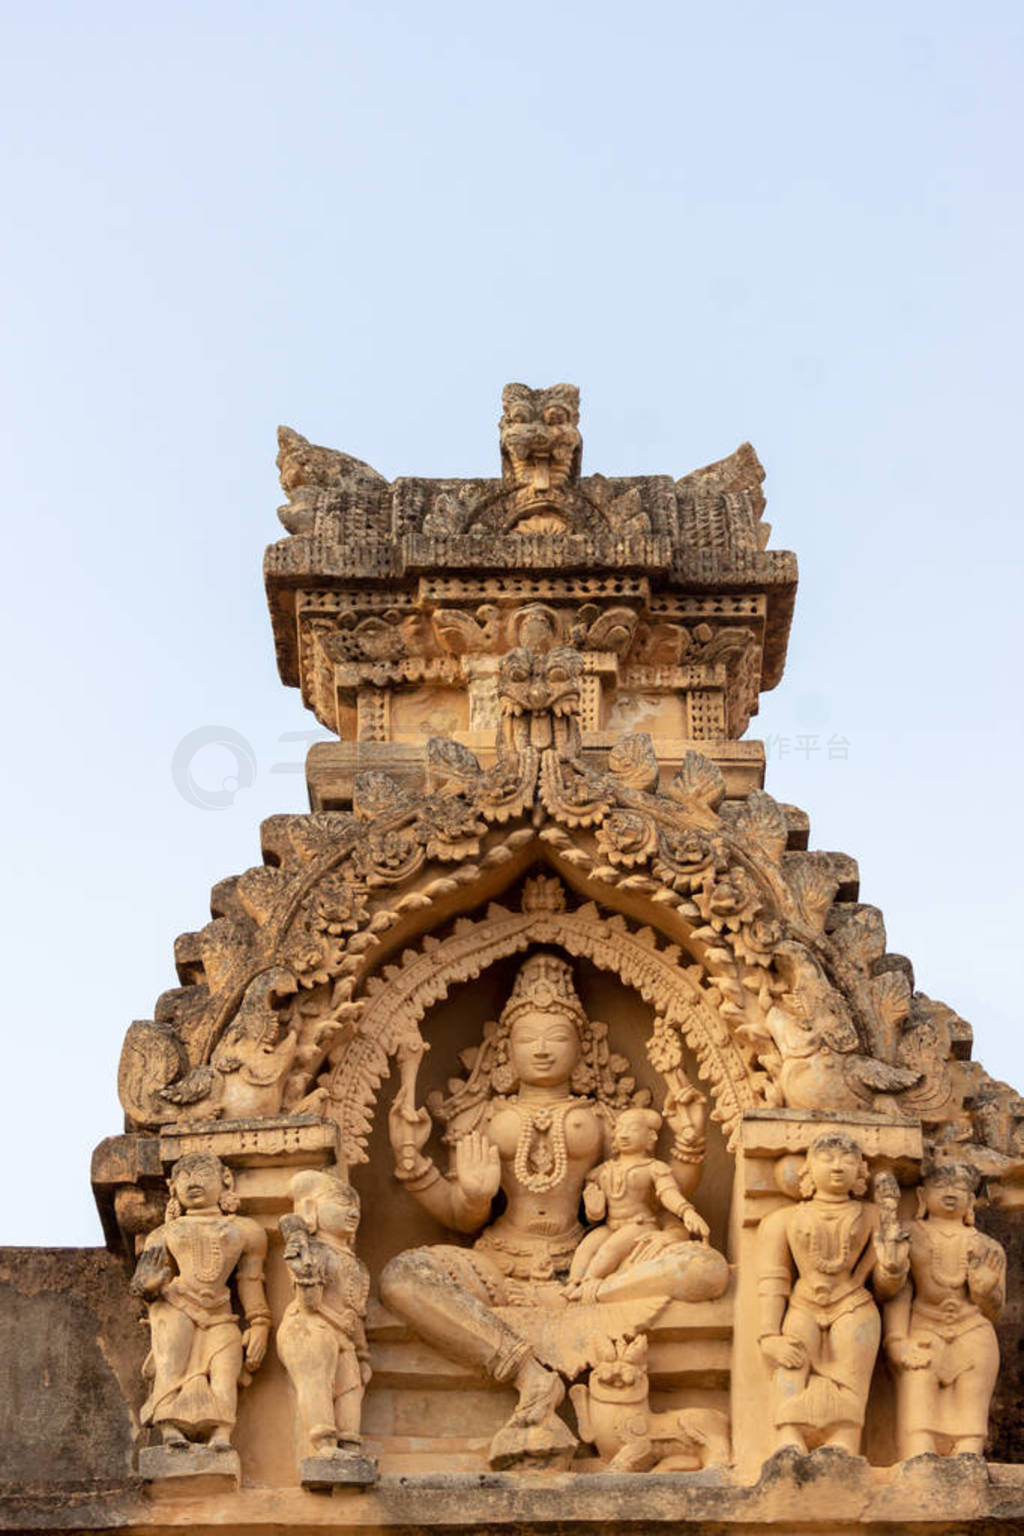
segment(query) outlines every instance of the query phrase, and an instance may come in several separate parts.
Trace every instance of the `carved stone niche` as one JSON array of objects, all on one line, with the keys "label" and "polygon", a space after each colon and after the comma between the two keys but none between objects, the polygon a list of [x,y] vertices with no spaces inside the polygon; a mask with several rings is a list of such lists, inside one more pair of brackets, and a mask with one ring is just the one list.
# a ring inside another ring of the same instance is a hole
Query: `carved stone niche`
[{"label": "carved stone niche", "polygon": [[[921,1122],[854,1113],[812,1115],[789,1109],[745,1110],[740,1129],[731,1217],[730,1253],[737,1265],[736,1320],[733,1361],[733,1431],[738,1474],[752,1477],[778,1447],[771,1367],[758,1344],[764,1329],[763,1303],[765,1259],[758,1254],[766,1217],[799,1204],[802,1192],[800,1182],[809,1147],[821,1136],[848,1137],[864,1154],[878,1201],[877,1175],[889,1175],[900,1189],[899,1214],[905,1225],[915,1211],[913,1187],[918,1181],[923,1149]],[[861,1448],[871,1465],[887,1466],[897,1462],[895,1403],[892,1381],[879,1350],[871,1378]],[[821,1319],[827,1322],[829,1302],[821,1301]]]},{"label": "carved stone niche", "polygon": [[[549,946],[508,953],[425,1011],[413,1067],[400,1046],[390,1081],[382,1084],[364,1161],[351,1172],[365,1211],[375,1213],[360,1234],[360,1253],[374,1277],[366,1322],[373,1373],[363,1406],[364,1449],[376,1458],[382,1474],[485,1472],[491,1466],[534,1471],[546,1465],[575,1471],[601,1471],[606,1467],[568,1401],[559,1414],[558,1445],[524,1451],[501,1438],[517,1406],[511,1379],[495,1380],[476,1362],[417,1332],[415,1305],[404,1315],[387,1302],[403,1290],[394,1278],[412,1254],[477,1254],[520,1269],[499,1283],[492,1315],[562,1376],[556,1395],[573,1383],[574,1404],[589,1379],[592,1396],[602,1391],[593,1369],[611,1381],[608,1364],[630,1339],[644,1342],[642,1400],[653,1413],[695,1412],[700,1423],[716,1425],[719,1445],[727,1444],[732,1307],[728,1270],[716,1253],[726,1242],[731,1163],[722,1132],[712,1121],[684,1152],[692,1160],[676,1170],[700,1219],[711,1227],[707,1247],[692,1239],[673,1216],[681,1247],[715,1270],[706,1300],[672,1300],[664,1295],[602,1299],[592,1297],[599,1283],[584,1281],[579,1296],[567,1304],[565,1287],[570,1261],[583,1236],[573,1207],[567,1251],[541,1243],[532,1279],[520,1268],[529,1234],[508,1226],[511,1192],[471,1218],[461,1237],[420,1202],[420,1191],[438,1187],[387,1145],[395,1132],[388,1119],[409,1091],[416,1106],[429,1105],[433,1128],[422,1152],[444,1170],[482,1111],[487,1135],[508,1136],[501,1115],[512,1123],[515,1169],[523,1160],[527,1204],[558,1197],[559,1133],[568,1137],[572,1161],[572,1117],[593,1107],[608,1133],[630,1105],[666,1107],[667,1080],[647,1054],[655,1028],[655,1010],[615,974]],[[554,1103],[553,1125],[528,1119],[499,1044],[506,1010],[534,959],[548,957],[563,976],[568,970],[605,1071],[605,1083],[594,1085],[592,1054],[582,1078],[571,1086],[577,1109]],[[667,1122],[656,1145],[657,1157],[672,1161],[679,1138]],[[374,998],[382,1013],[402,1005],[398,979]],[[490,934],[485,919],[473,941],[486,953],[500,933],[500,919]],[[697,1061],[683,1045],[679,1067],[696,1082]],[[661,1222],[656,1203],[649,1212],[652,1232]],[[454,1278],[461,1261],[442,1258]],[[691,1469],[703,1464],[691,1441]]]}]

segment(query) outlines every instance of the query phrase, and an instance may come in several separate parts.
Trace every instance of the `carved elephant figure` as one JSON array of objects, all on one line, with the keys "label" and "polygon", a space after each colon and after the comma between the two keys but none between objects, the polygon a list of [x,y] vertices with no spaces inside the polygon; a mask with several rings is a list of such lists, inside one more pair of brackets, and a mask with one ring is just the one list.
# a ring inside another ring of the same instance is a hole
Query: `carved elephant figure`
[{"label": "carved elephant figure", "polygon": [[582,1439],[595,1446],[611,1472],[663,1471],[693,1471],[712,1466],[728,1466],[731,1461],[730,1426],[726,1415],[715,1409],[692,1408],[655,1412],[650,1409],[646,1338],[641,1337],[627,1344],[598,1345],[598,1360],[587,1381],[570,1389]]}]

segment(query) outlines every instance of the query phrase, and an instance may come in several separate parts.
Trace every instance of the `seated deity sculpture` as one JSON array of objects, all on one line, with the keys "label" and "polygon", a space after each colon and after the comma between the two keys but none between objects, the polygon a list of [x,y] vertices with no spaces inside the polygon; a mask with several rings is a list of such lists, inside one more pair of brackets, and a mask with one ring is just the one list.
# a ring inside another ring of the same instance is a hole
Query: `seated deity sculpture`
[{"label": "seated deity sculpture", "polygon": [[870,1280],[878,1300],[888,1300],[902,1288],[908,1269],[907,1242],[888,1208],[859,1198],[867,1189],[867,1164],[857,1143],[843,1133],[821,1133],[809,1146],[800,1182],[801,1201],[774,1212],[762,1221],[758,1236],[759,1342],[762,1356],[772,1371],[772,1403],[777,1449],[790,1446],[802,1451],[829,1444],[858,1455],[869,1389],[881,1333],[880,1312],[866,1286]]},{"label": "seated deity sculpture", "polygon": [[910,1224],[910,1280],[885,1310],[885,1351],[897,1378],[897,1444],[901,1460],[924,1453],[981,1456],[987,1432],[989,1406],[999,1369],[999,1348],[993,1324],[1003,1308],[1007,1259],[999,1243],[974,1229],[973,1210],[977,1174],[964,1164],[937,1164],[926,1172],[919,1192],[920,1216]]},{"label": "seated deity sculpture", "polygon": [[294,1294],[277,1330],[277,1349],[295,1390],[305,1456],[342,1459],[361,1446],[361,1409],[365,1387],[371,1374],[364,1322],[370,1274],[352,1250],[360,1215],[359,1196],[349,1184],[329,1173],[309,1169],[296,1175],[291,1184],[294,1211],[279,1220],[285,1242],[284,1259],[292,1275]]},{"label": "seated deity sculpture", "polygon": [[[148,1236],[131,1284],[132,1292],[148,1302],[151,1348],[142,1370],[152,1387],[141,1412],[141,1423],[159,1430],[164,1445],[185,1450],[190,1443],[203,1442],[211,1449],[228,1452],[236,1416],[238,1384],[263,1363],[272,1322],[264,1288],[265,1231],[256,1221],[236,1215],[238,1204],[231,1173],[212,1152],[182,1156],[172,1170],[165,1222]],[[243,1335],[234,1312],[228,1283],[233,1275],[248,1327]]]},{"label": "seated deity sculpture", "polygon": [[[420,1205],[450,1230],[478,1236],[472,1246],[437,1245],[402,1253],[388,1263],[381,1278],[381,1300],[438,1351],[516,1389],[519,1399],[512,1417],[491,1443],[490,1461],[496,1467],[563,1459],[576,1442],[557,1411],[566,1390],[559,1374],[541,1362],[528,1339],[497,1308],[567,1305],[566,1283],[584,1232],[577,1216],[587,1175],[611,1153],[614,1125],[613,1070],[596,1049],[596,1035],[576,994],[570,964],[555,953],[537,952],[524,962],[496,1027],[486,1037],[467,1082],[441,1109],[455,1157],[446,1177],[423,1152],[432,1128],[428,1111],[416,1107],[408,1086],[401,1089],[389,1114],[389,1127],[398,1177]],[[703,1300],[723,1294],[729,1278],[725,1258],[681,1228],[644,1252],[637,1244],[594,1288],[594,1302],[648,1298]],[[495,1217],[492,1204],[501,1190],[505,1208]]]},{"label": "seated deity sculpture", "polygon": [[[652,1254],[663,1246],[664,1212],[680,1221],[686,1233],[705,1241],[709,1236],[709,1226],[682,1193],[670,1165],[653,1156],[663,1117],[653,1109],[636,1106],[621,1111],[616,1120],[613,1136],[614,1157],[596,1166],[587,1176],[583,1189],[584,1210],[589,1221],[600,1223],[583,1238],[574,1255],[569,1274],[569,1294],[585,1299],[595,1296],[601,1280],[615,1272],[626,1259]],[[678,1234],[678,1227],[667,1229]]]}]

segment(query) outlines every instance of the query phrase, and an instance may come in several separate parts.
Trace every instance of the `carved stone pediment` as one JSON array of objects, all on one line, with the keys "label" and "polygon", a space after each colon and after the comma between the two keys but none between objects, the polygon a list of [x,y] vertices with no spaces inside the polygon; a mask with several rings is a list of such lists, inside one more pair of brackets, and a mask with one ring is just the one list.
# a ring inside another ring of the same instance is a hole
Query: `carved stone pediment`
[{"label": "carved stone pediment", "polygon": [[[97,1149],[93,1179],[110,1244],[131,1260],[151,1331],[139,1472],[152,1502],[211,1491],[210,1523],[244,1523],[238,1482],[263,1485],[278,1522],[305,1529],[311,1492],[348,1490],[331,1519],[354,1525],[393,1523],[399,1489],[439,1476],[510,1476],[516,1519],[543,1485],[543,1523],[608,1522],[586,1490],[631,1477],[623,1528],[695,1518],[718,1524],[819,1523],[823,1488],[839,1528],[901,1521],[917,1495],[962,1489],[984,1447],[1012,1265],[986,1222],[986,1200],[1008,1224],[1024,1200],[1024,1101],[971,1060],[971,1028],[916,989],[909,960],[888,951],[882,913],[860,900],[854,860],[808,847],[807,816],[764,791],[757,744],[737,740],[781,671],[796,573],[791,555],[768,550],[761,467],[750,447],[682,478],[583,476],[577,390],[509,385],[503,396],[500,479],[386,481],[367,465],[281,429],[282,520],[290,536],[267,552],[267,583],[283,675],[340,740],[310,754],[311,813],[273,816],[261,828],[263,863],[214,887],[210,922],[174,946],[179,983],[127,1032],[118,1082],[128,1130]],[[970,1508],[987,1521],[995,1495],[978,1481]],[[506,1517],[480,1505],[481,1528]],[[423,1505],[413,1523],[445,1523]],[[531,1481],[537,1471],[592,1475]]]}]

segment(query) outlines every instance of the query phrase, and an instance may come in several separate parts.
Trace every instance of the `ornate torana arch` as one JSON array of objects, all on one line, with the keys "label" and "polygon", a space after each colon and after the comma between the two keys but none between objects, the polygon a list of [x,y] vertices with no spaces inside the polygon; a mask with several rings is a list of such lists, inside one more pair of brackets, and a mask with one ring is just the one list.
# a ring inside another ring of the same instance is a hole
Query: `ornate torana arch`
[{"label": "ornate torana arch", "polygon": [[[997,1085],[964,1064],[956,1017],[914,994],[908,963],[886,953],[881,913],[857,904],[853,861],[795,846],[788,811],[759,789],[731,803],[718,767],[691,751],[665,789],[650,737],[624,736],[600,771],[582,751],[578,720],[583,658],[565,645],[536,653],[521,647],[506,655],[499,670],[497,760],[486,768],[459,742],[434,737],[425,753],[426,786],[417,794],[377,771],[357,776],[351,812],[275,817],[263,826],[266,864],[215,888],[213,923],[179,941],[176,956],[183,985],[159,1000],[155,1019],[131,1026],[123,1054],[119,1090],[131,1124],[155,1128],[168,1119],[299,1112],[323,1106],[322,1073],[348,1062],[356,1082],[386,1072],[395,1032],[377,1032],[375,996],[416,960],[391,964],[404,945],[422,944],[423,974],[436,972],[475,927],[471,919],[448,940],[421,937],[430,924],[473,912],[526,871],[532,847],[587,899],[651,925],[650,943],[628,935],[626,919],[506,913],[513,952],[535,942],[564,943],[551,931],[608,933],[621,921],[617,966],[640,965],[646,987],[661,987],[669,1010],[688,994],[693,1044],[728,1130],[746,1103],[848,1111],[895,1100],[940,1133],[973,1140],[980,1130],[966,1101],[995,1106],[980,1131],[1007,1152],[1014,1132]],[[351,1090],[349,1137],[363,1138],[376,1084]],[[459,977],[423,981],[437,998]],[[681,949],[659,951],[654,929]]]},{"label": "ornate torana arch", "polygon": [[443,939],[427,937],[418,951],[406,951],[399,966],[388,968],[387,978],[371,979],[358,1032],[325,1078],[324,1112],[340,1124],[344,1158],[351,1163],[367,1161],[366,1146],[379,1087],[389,1070],[389,1059],[405,1041],[418,1038],[422,1018],[456,985],[473,980],[497,961],[537,946],[558,947],[576,959],[584,958],[637,991],[656,1010],[656,1033],[678,1031],[696,1055],[701,1078],[709,1084],[713,1099],[712,1117],[721,1122],[732,1144],[743,1109],[765,1101],[766,1074],[757,1070],[751,1050],[743,1047],[703,993],[701,967],[687,964],[678,946],[660,948],[650,927],[632,931],[622,916],[603,916],[594,902],[573,910],[525,910],[517,913],[493,903],[481,920],[459,919],[452,934]]}]

